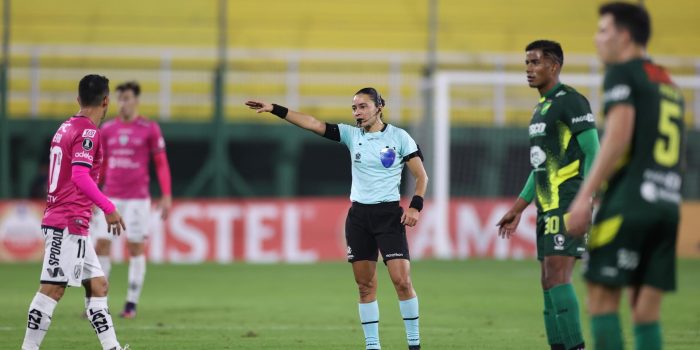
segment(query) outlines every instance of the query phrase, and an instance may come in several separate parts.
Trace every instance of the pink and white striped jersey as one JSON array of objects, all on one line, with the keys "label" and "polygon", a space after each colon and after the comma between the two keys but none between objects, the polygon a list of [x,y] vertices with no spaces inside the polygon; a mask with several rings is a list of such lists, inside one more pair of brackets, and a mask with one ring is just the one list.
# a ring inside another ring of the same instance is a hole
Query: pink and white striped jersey
[{"label": "pink and white striped jersey", "polygon": [[117,118],[103,124],[101,131],[102,142],[104,147],[106,165],[105,178],[103,191],[109,198],[130,199],[141,199],[150,197],[149,188],[149,163],[152,155],[165,151],[165,142],[158,124],[139,115],[134,120],[127,122]]},{"label": "pink and white striped jersey", "polygon": [[42,223],[42,225],[60,229],[68,228],[70,233],[84,236],[88,234],[89,223],[92,213],[93,202],[81,191],[77,188],[71,179],[73,166],[84,166],[90,168],[90,176],[96,183],[99,179],[99,175],[103,154],[100,142],[100,134],[98,129],[89,118],[82,116],[73,116],[59,127],[52,140],[50,149],[47,205]]}]

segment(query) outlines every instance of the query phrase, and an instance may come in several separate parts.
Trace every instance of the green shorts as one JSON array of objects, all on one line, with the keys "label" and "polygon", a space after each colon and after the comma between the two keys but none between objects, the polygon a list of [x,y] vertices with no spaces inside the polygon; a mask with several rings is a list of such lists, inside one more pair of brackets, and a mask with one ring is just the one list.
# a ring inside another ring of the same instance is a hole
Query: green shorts
[{"label": "green shorts", "polygon": [[637,208],[618,211],[614,210],[606,210],[602,207],[597,215],[590,233],[589,248],[589,255],[584,261],[584,276],[587,281],[613,287],[619,287],[648,285],[666,291],[673,291],[676,287],[676,245],[679,216],[678,212],[665,212],[651,208]]},{"label": "green shorts", "polygon": [[572,256],[580,259],[586,249],[586,241],[585,236],[581,238],[573,238],[566,233],[565,223],[566,210],[562,209],[556,209],[543,213],[538,213],[536,230],[537,238],[537,259],[543,261],[545,256]]}]

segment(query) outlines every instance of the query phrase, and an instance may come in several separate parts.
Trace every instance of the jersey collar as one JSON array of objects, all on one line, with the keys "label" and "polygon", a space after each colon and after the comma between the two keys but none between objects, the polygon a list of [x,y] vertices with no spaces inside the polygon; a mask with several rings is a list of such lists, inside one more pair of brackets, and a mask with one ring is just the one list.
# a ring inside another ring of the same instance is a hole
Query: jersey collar
[{"label": "jersey collar", "polygon": [[78,114],[76,115],[74,115],[73,118],[83,118],[87,120],[90,124],[95,125],[90,118],[84,115]]},{"label": "jersey collar", "polygon": [[[384,133],[387,128],[389,125],[388,123],[384,123],[384,125],[380,131],[377,133]],[[361,128],[362,134],[373,134],[371,133],[367,133],[364,129],[365,128]],[[372,132],[375,133],[376,133],[378,132]]]},{"label": "jersey collar", "polygon": [[549,98],[554,95],[554,94],[562,85],[559,81],[557,84],[544,94],[543,95],[540,99],[539,102],[541,103],[545,101]]}]

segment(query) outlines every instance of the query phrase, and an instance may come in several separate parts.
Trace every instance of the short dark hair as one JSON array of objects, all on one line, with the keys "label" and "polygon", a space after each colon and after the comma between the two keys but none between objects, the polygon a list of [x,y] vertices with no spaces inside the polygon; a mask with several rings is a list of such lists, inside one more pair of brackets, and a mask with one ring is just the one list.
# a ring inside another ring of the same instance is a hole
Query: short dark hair
[{"label": "short dark hair", "polygon": [[610,14],[614,18],[615,26],[619,28],[623,28],[629,31],[631,37],[634,42],[642,46],[646,47],[651,35],[651,21],[648,11],[642,6],[635,4],[620,2],[612,2],[600,6],[599,11],[600,16]]},{"label": "short dark hair", "polygon": [[127,90],[131,90],[133,92],[134,96],[139,96],[141,91],[141,89],[139,83],[135,81],[128,81],[118,85],[116,89],[119,92],[123,92]]},{"label": "short dark hair", "polygon": [[386,105],[386,101],[382,98],[381,94],[374,88],[370,87],[366,87],[361,89],[355,93],[355,95],[364,94],[368,95],[370,97],[377,107],[383,107]]},{"label": "short dark hair", "polygon": [[109,80],[104,76],[93,74],[89,74],[82,78],[79,83],[79,91],[80,105],[85,107],[98,106],[100,105],[105,97],[109,95]]},{"label": "short dark hair", "polygon": [[550,40],[537,40],[532,42],[526,46],[525,51],[537,50],[541,50],[544,56],[548,57],[561,66],[563,66],[564,62],[564,56],[563,51],[561,46],[558,42]]}]

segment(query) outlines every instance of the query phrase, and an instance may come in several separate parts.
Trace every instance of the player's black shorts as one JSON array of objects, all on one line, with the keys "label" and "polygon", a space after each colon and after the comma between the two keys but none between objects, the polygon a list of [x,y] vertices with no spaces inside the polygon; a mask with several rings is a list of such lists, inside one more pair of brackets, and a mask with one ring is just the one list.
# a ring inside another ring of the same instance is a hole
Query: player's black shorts
[{"label": "player's black shorts", "polygon": [[375,204],[364,204],[353,202],[346,219],[345,230],[347,249],[347,258],[348,262],[367,260],[378,261],[378,250],[381,251],[384,262],[394,259],[410,259],[405,227],[401,222],[403,211],[398,202],[387,202]]}]

